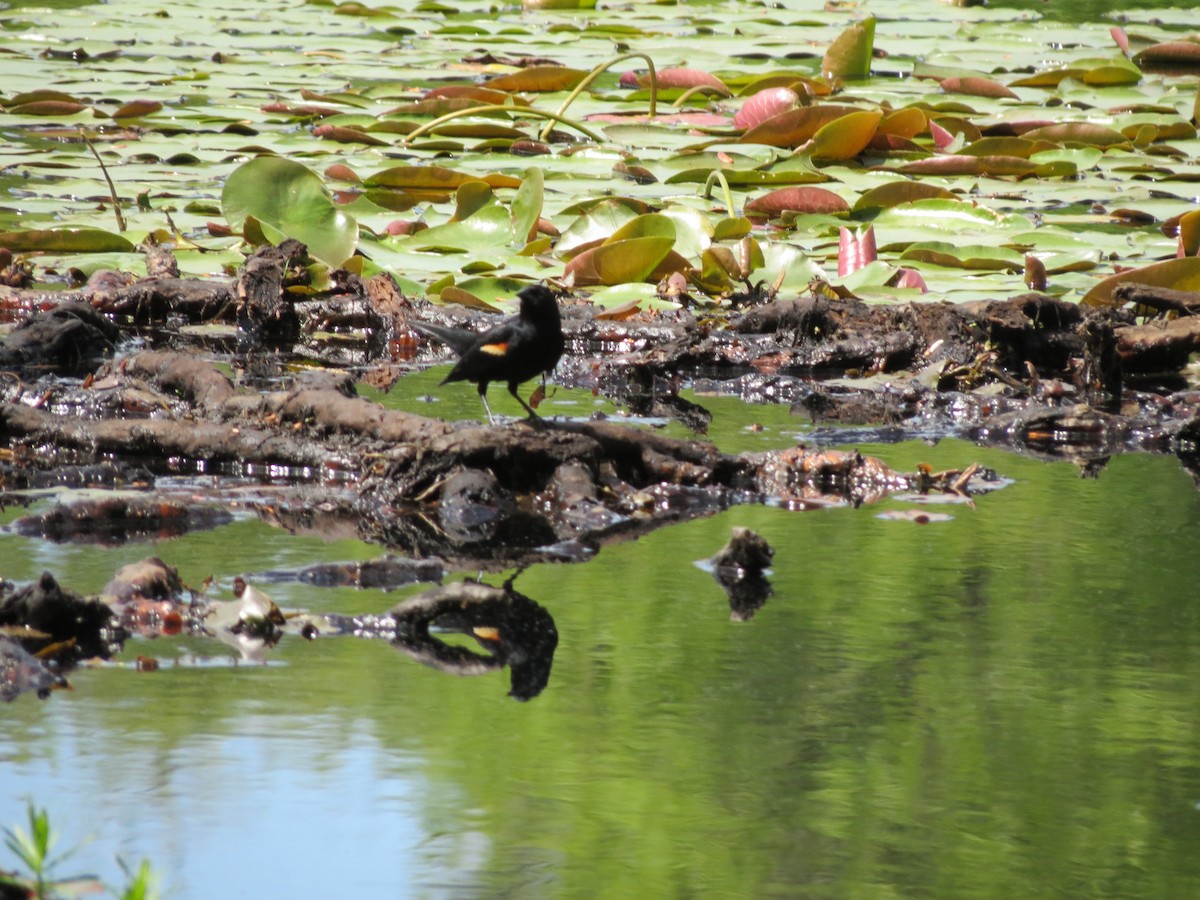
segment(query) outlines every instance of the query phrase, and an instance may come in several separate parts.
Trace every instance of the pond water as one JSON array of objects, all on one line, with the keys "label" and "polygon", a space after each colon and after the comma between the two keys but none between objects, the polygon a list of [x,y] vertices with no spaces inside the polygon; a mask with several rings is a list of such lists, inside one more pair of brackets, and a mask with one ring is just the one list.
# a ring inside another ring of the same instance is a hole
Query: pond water
[{"label": "pond water", "polygon": [[[916,508],[910,500],[806,512],[747,505],[604,548],[587,564],[538,565],[519,574],[514,586],[552,614],[560,637],[547,688],[526,704],[510,699],[507,672],[462,679],[422,667],[381,640],[288,637],[260,663],[210,638],[131,640],[115,663],[74,672],[71,690],[0,705],[0,826],[23,824],[27,801],[47,810],[71,856],[55,874],[94,873],[113,886],[125,882],[117,862],[149,859],[170,897],[993,897],[1200,897],[1200,603],[1200,490],[1172,456],[1119,456],[1091,480],[1067,462],[1045,462],[950,440],[857,446],[901,470],[989,465],[1009,482],[976,502],[934,507],[948,519],[924,524],[880,514]],[[522,30],[515,4],[463,3],[464,15],[410,41],[402,19],[392,35],[333,3],[256,3],[241,18],[214,4],[145,5],[126,56],[84,68],[69,50],[103,54],[131,39],[128,16],[72,16],[78,0],[0,0],[10,44],[0,67],[8,93],[51,84],[105,101],[144,96],[166,100],[165,128],[142,135],[142,154],[116,143],[107,152],[125,195],[155,187],[186,232],[205,235],[224,177],[249,145],[300,153],[323,169],[306,129],[262,113],[261,102],[433,75],[490,40],[512,56],[560,51],[585,68],[610,55],[620,29],[598,30],[586,47],[574,27]],[[174,540],[101,547],[33,540],[2,529],[26,511],[0,509],[0,576],[23,584],[48,571],[77,592],[98,593],[119,566],[156,554],[195,586],[211,576],[224,599],[236,574],[259,580],[284,609],[380,614],[422,587],[388,593],[267,579],[262,573],[382,556],[380,546],[291,534],[253,516]],[[6,133],[6,160],[66,148],[87,167],[9,172],[3,215],[35,222],[107,221],[90,155],[34,131]],[[775,548],[771,597],[750,621],[732,621],[725,593],[696,562],[720,549],[736,525],[753,528]],[[690,396],[714,412],[711,437],[727,452],[774,449],[821,437],[782,407],[746,407],[735,399]],[[724,69],[735,51],[775,27],[759,4],[694,3],[737,17],[750,37],[653,29],[631,45]],[[1104,14],[1133,4],[1008,0],[970,15],[1004,22],[1003,8],[1092,23],[1088,30],[1056,25],[1046,47],[1083,39],[1113,55]],[[408,408],[449,419],[480,416],[471,386],[434,389],[444,369],[404,379]],[[919,27],[897,18],[880,23],[892,51],[948,46],[958,26],[931,27],[949,8],[921,1]],[[1005,51],[1051,59],[1021,23],[982,34]],[[560,390],[547,403],[552,415],[615,411],[585,392]],[[391,5],[413,15],[455,6],[399,0]],[[1152,191],[1128,182],[1129,204],[1149,205]],[[779,7],[816,15],[822,4],[788,0]],[[516,406],[493,388],[494,409],[512,415]],[[823,47],[810,32],[785,50]],[[468,11],[489,17],[488,28],[471,31]],[[1179,204],[1192,203],[1191,181],[1178,181]],[[1167,4],[1138,3],[1142,21]],[[139,671],[138,657],[158,659],[158,671]],[[399,43],[413,58],[379,53]],[[18,864],[0,848],[0,870]],[[156,211],[140,227],[163,228]]]},{"label": "pond water", "polygon": [[[603,549],[587,564],[536,566],[520,574],[515,587],[551,612],[560,636],[549,685],[529,703],[509,699],[507,672],[462,679],[421,667],[380,640],[285,638],[265,664],[237,662],[237,651],[203,638],[129,642],[118,665],[81,671],[45,702],[26,696],[0,709],[0,819],[22,823],[26,798],[48,809],[65,846],[81,845],[59,874],[96,873],[112,885],[123,881],[115,860],[149,858],[175,897],[422,896],[1185,897],[1200,886],[1200,720],[1195,691],[1199,670],[1200,494],[1174,457],[1116,457],[1096,480],[1082,480],[1075,469],[948,440],[863,447],[899,469],[989,464],[1012,483],[967,505],[939,507],[953,518],[924,525],[879,516],[908,502],[803,513],[749,505]],[[95,593],[124,562],[158,554],[194,585],[211,573],[225,591],[233,574],[381,555],[379,547],[292,536],[254,519],[170,541],[99,549],[0,534],[4,575],[23,582],[48,569],[76,590]],[[774,546],[773,595],[750,621],[733,621],[722,589],[693,562],[720,549],[736,524],[754,528]],[[268,588],[281,606],[350,613],[386,611],[404,595],[279,581]],[[721,444],[785,444],[805,430],[783,410],[752,408],[767,423],[760,433],[721,411],[735,402],[699,398],[717,410],[713,433]],[[136,671],[138,655],[159,658],[158,672]]]}]

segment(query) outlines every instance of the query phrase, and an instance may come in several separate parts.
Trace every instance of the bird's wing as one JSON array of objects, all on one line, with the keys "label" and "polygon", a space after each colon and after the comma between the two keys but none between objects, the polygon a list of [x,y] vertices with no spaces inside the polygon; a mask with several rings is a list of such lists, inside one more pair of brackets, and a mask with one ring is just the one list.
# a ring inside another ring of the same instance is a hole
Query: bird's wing
[{"label": "bird's wing", "polygon": [[452,349],[460,356],[468,351],[480,337],[479,333],[468,329],[456,328],[416,321],[410,321],[411,327],[418,332],[439,341]]}]

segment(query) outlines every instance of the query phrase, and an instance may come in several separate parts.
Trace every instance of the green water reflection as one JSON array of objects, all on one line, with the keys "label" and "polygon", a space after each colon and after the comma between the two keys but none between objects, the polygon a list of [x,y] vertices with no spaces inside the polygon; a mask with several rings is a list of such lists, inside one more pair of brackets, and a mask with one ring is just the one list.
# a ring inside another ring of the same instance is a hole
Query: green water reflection
[{"label": "green water reflection", "polygon": [[[1184,897],[1200,886],[1200,735],[1194,688],[1200,673],[1200,613],[1195,602],[1200,497],[1173,458],[1117,458],[1098,481],[1081,481],[1069,464],[1048,465],[949,441],[871,448],[899,467],[988,462],[1016,482],[970,507],[952,506],[953,521],[922,526],[878,518],[875,508],[799,513],[749,506],[606,549],[587,565],[535,567],[516,586],[554,615],[561,638],[548,690],[528,705],[506,699],[507,675],[460,679],[421,668],[384,645],[351,640],[284,641],[270,666],[165,669],[152,676],[114,668],[77,674],[74,693],[6,706],[0,765],[6,797],[33,796],[60,819],[105,835],[84,858],[101,870],[115,850],[159,860],[181,896],[296,895],[358,887],[369,895],[566,896],[1041,896]],[[0,556],[9,577],[27,578],[46,565],[80,579],[87,590],[119,561],[154,551],[197,582],[203,575],[377,553],[352,541],[330,546],[296,539],[254,521],[154,546],[101,551],[0,537]],[[777,548],[773,598],[749,623],[730,622],[724,594],[692,561],[715,552],[735,524],[754,527]],[[280,583],[271,590],[283,604],[347,611],[384,611],[400,596]],[[225,656],[217,644],[194,638],[176,649],[143,640],[128,647],[126,660],[138,654]],[[262,850],[317,853],[324,862],[299,874],[256,863]]]}]

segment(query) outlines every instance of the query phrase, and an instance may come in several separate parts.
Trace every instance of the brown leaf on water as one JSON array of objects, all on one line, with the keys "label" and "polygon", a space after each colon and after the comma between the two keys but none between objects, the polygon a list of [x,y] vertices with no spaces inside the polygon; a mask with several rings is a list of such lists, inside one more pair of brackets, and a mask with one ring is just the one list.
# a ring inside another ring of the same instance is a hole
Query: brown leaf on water
[{"label": "brown leaf on water", "polygon": [[508,93],[501,91],[473,85],[447,85],[429,90],[424,95],[424,99],[455,98],[465,98],[475,101],[480,104],[504,104],[511,99]]},{"label": "brown leaf on water", "polygon": [[1159,65],[1200,66],[1200,40],[1179,40],[1160,43],[1146,48],[1134,55],[1133,61],[1140,66],[1148,64]]},{"label": "brown leaf on water", "polygon": [[11,106],[8,110],[9,114],[18,115],[43,116],[69,116],[90,108],[83,104],[69,101],[55,100],[42,100]]},{"label": "brown leaf on water", "polygon": [[906,174],[925,175],[974,175],[985,174],[993,176],[1008,176],[1023,177],[1034,173],[1037,167],[1033,162],[1018,157],[998,156],[986,156],[982,157],[960,154],[951,154],[912,162],[900,166],[895,170]]},{"label": "brown leaf on water", "polygon": [[858,111],[855,107],[832,105],[795,108],[776,115],[751,128],[739,139],[738,143],[752,143],[780,147],[797,147],[813,137],[820,128],[842,117]]},{"label": "brown leaf on water", "polygon": [[944,92],[995,98],[1019,99],[1018,95],[1003,84],[981,76],[975,76],[959,77],[955,76],[940,80],[940,86]]},{"label": "brown leaf on water", "polygon": [[925,112],[915,107],[908,107],[887,113],[880,121],[876,133],[896,136],[910,139],[927,130],[928,126],[928,120]]},{"label": "brown leaf on water", "polygon": [[372,146],[390,146],[390,142],[384,141],[358,129],[345,126],[319,125],[311,131],[315,137],[342,143],[357,143]]},{"label": "brown leaf on water", "polygon": [[1045,267],[1041,260],[1032,254],[1025,254],[1025,262],[1024,281],[1031,290],[1042,292],[1047,289],[1047,275]]},{"label": "brown leaf on water", "polygon": [[155,113],[163,109],[163,103],[153,100],[140,99],[125,103],[111,114],[114,119],[137,118]]},{"label": "brown leaf on water", "polygon": [[1120,132],[1102,125],[1083,122],[1073,122],[1048,125],[1025,132],[1022,136],[1030,140],[1045,140],[1057,143],[1073,142],[1102,147],[1128,144],[1127,138]]},{"label": "brown leaf on water", "polygon": [[838,214],[849,211],[849,204],[839,195],[827,189],[810,186],[806,187],[792,187],[775,190],[754,199],[745,204],[745,211],[772,216],[777,216],[785,212]]},{"label": "brown leaf on water", "polygon": [[361,178],[347,165],[340,163],[336,163],[327,167],[324,171],[325,176],[332,180],[342,181],[352,183],[361,183]]},{"label": "brown leaf on water", "polygon": [[597,313],[594,318],[598,320],[619,321],[628,320],[637,314],[640,310],[641,299],[638,300],[632,300],[618,306],[607,309]]},{"label": "brown leaf on water", "polygon": [[518,92],[553,92],[570,90],[578,85],[588,73],[583,71],[562,66],[534,66],[516,72],[496,77],[485,83],[484,87],[493,91]]}]

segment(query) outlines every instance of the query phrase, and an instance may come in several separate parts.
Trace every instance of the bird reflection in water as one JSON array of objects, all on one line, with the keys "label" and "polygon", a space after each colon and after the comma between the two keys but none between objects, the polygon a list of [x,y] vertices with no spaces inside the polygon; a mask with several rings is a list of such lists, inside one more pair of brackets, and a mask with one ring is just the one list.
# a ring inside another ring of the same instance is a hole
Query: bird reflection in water
[{"label": "bird reflection in water", "polygon": [[[421,663],[441,671],[462,675],[479,675],[509,666],[511,682],[510,696],[519,701],[527,701],[538,695],[548,683],[558,636],[553,619],[543,607],[513,589],[511,579],[501,588],[475,582],[455,583],[423,593],[399,604],[389,614],[395,621],[394,646]],[[436,633],[458,633],[474,639],[487,653],[479,653],[466,646],[446,643],[437,637]]]}]

